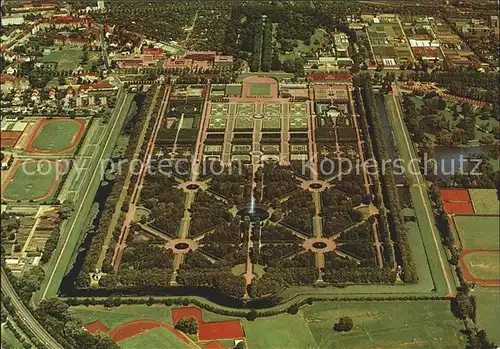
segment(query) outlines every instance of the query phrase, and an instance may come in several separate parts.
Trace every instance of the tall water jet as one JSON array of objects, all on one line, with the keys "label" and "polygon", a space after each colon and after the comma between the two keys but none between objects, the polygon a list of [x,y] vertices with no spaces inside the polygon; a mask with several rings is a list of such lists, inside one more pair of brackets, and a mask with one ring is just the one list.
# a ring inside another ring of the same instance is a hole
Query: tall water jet
[{"label": "tall water jet", "polygon": [[255,212],[255,203],[254,194],[254,190],[252,190],[251,193],[251,197],[249,213],[252,214]]}]

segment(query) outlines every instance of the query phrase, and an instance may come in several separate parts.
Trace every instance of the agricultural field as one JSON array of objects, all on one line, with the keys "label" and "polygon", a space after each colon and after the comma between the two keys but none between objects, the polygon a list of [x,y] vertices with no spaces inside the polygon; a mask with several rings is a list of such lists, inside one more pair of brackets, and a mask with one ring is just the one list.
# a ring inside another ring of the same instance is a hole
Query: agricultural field
[{"label": "agricultural field", "polygon": [[85,127],[85,122],[81,120],[65,119],[46,119],[39,122],[32,135],[27,147],[27,151],[35,153],[55,154],[63,152],[74,148],[79,141]]},{"label": "agricultural field", "polygon": [[500,238],[498,232],[498,228],[500,224],[500,217],[470,216],[454,216],[453,218],[455,226],[458,232],[461,243],[464,250],[469,249],[481,249],[498,250],[500,245]]},{"label": "agricultural field", "polygon": [[77,68],[82,61],[83,51],[79,50],[56,50],[58,51],[53,51],[46,55],[42,58],[42,62],[49,63],[53,62],[57,63],[57,70],[61,71],[64,70],[73,70]]},{"label": "agricultural field", "polygon": [[12,166],[2,187],[2,199],[8,201],[37,201],[50,199],[54,191],[60,183],[58,183],[64,169],[64,164],[54,161],[44,160],[38,161],[18,161]]}]

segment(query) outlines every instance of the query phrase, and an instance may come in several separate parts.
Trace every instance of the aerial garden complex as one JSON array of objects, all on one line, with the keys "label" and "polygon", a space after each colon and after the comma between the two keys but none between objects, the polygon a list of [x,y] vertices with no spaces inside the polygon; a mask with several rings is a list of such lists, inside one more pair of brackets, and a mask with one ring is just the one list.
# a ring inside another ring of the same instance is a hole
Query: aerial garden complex
[{"label": "aerial garden complex", "polygon": [[[426,1],[381,2],[342,1],[280,2],[154,2],[40,3],[2,5],[2,19],[8,29],[2,39],[1,173],[2,347],[63,349],[210,348],[385,348],[488,349],[500,343],[497,316],[500,309],[499,172],[499,102],[495,97],[498,61],[490,46],[498,36],[491,4],[473,1],[473,5]],[[479,17],[469,23],[464,12]]]}]

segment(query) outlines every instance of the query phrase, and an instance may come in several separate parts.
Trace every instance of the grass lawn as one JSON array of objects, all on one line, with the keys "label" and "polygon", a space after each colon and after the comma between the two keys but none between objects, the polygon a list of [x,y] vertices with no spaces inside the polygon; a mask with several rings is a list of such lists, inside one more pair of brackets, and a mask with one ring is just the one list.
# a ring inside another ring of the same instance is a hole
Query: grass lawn
[{"label": "grass lawn", "polygon": [[72,307],[71,309],[74,313],[82,322],[84,324],[98,320],[111,329],[120,324],[134,320],[145,319],[157,320],[167,323],[172,323],[171,311],[171,307],[163,305],[154,305],[150,306],[142,305],[122,305],[117,308],[107,309],[102,306],[88,306],[90,307],[80,306]]},{"label": "grass lawn", "polygon": [[476,321],[479,328],[485,330],[490,340],[497,344],[500,343],[500,329],[498,325],[498,315],[500,312],[500,287],[482,287],[477,284],[472,293],[476,299]]},{"label": "grass lawn", "polygon": [[[250,321],[242,320],[243,325],[247,339],[249,348],[254,349],[287,348],[298,348],[302,349],[311,348],[317,348],[318,346],[312,335],[307,323],[304,319],[303,314],[300,312],[295,315],[284,314],[265,318],[258,318],[254,321]],[[322,303],[324,307],[327,303]]]},{"label": "grass lawn", "polygon": [[263,95],[267,96],[270,95],[271,89],[271,88],[269,84],[251,84],[250,87],[250,95],[254,96],[255,95]]},{"label": "grass lawn", "polygon": [[[464,336],[460,332],[463,328],[463,323],[452,316],[449,301],[356,302],[315,302],[312,306],[303,306],[297,315],[285,314],[257,319],[253,321],[221,315],[202,310],[204,322],[209,322],[239,319],[243,326],[250,349],[283,348],[343,348],[347,349],[400,348],[464,348]],[[98,320],[111,328],[119,324],[136,319],[154,319],[171,323],[171,307],[156,305],[149,307],[145,305],[123,305],[116,309],[106,310],[101,306],[79,306],[71,308],[75,315],[85,323]],[[140,348],[144,344],[148,348],[182,348],[184,344],[162,329],[157,329],[119,343],[122,348]],[[333,326],[340,316],[350,315],[354,322],[354,329],[348,333],[338,333],[333,330]],[[490,309],[486,309],[486,304],[479,298],[478,307],[478,315],[480,323],[487,322],[491,329],[496,315]],[[493,301],[497,294],[486,294],[484,300]],[[490,338],[494,339],[497,334],[493,333]]]},{"label": "grass lawn", "polygon": [[127,349],[135,349],[139,348],[158,349],[162,348],[177,349],[183,349],[189,347],[184,343],[171,332],[165,328],[160,327],[148,331],[144,333],[125,340],[119,342],[120,348]]},{"label": "grass lawn", "polygon": [[[304,317],[308,324],[311,332],[320,348],[354,348],[358,349],[369,348],[464,348],[464,338],[459,332],[463,327],[463,323],[451,314],[449,301],[431,301],[403,302],[362,302],[328,303],[318,302],[308,307],[303,308]],[[336,333],[332,328],[334,324],[341,316],[349,316],[353,319],[354,329],[348,333]]]},{"label": "grass lawn", "polygon": [[31,147],[36,150],[45,151],[60,151],[71,146],[75,140],[82,125],[81,122],[69,119],[63,119],[61,120],[48,120],[42,124],[31,144]]},{"label": "grass lawn", "polygon": [[240,84],[232,84],[230,85],[226,85],[225,90],[225,94],[228,95],[241,95],[242,87],[242,85]]},{"label": "grass lawn", "polygon": [[498,198],[496,189],[470,189],[469,192],[473,205],[476,214],[486,214],[499,215],[500,210],[500,206]]},{"label": "grass lawn", "polygon": [[485,253],[480,252],[476,253],[472,253],[464,256],[464,260],[470,273],[474,276],[481,279],[489,279],[496,280],[500,279],[500,254],[497,252],[489,253]]},{"label": "grass lawn", "polygon": [[6,187],[2,189],[2,198],[9,200],[35,200],[48,199],[51,193],[55,188],[54,183],[57,179],[58,172],[60,164],[56,162],[42,160],[44,161],[33,161],[19,162],[17,167],[11,170],[15,171],[11,179],[6,183]]},{"label": "grass lawn", "polygon": [[3,342],[5,342],[8,346],[9,344],[9,348],[16,349],[20,349],[24,348],[22,343],[17,339],[12,331],[6,327],[2,327],[1,332],[2,343]]},{"label": "grass lawn", "polygon": [[57,50],[59,51],[54,51],[47,55],[42,58],[42,62],[58,62],[57,70],[72,70],[76,69],[81,62],[83,55],[83,51],[79,50]]},{"label": "grass lawn", "polygon": [[454,222],[456,227],[463,247],[465,249],[487,249],[498,250],[500,245],[500,238],[498,232],[498,228],[500,224],[500,217],[458,216],[454,216]]}]

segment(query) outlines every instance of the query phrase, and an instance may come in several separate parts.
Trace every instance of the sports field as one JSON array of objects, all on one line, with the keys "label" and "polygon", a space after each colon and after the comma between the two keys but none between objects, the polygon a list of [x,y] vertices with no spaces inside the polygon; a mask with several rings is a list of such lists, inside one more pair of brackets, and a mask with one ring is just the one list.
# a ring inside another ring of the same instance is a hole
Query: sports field
[{"label": "sports field", "polygon": [[498,326],[498,315],[500,312],[500,287],[483,287],[476,285],[472,293],[476,300],[476,322],[479,328],[485,330],[489,339],[495,343],[500,343],[500,329]]},{"label": "sports field", "polygon": [[46,63],[53,62],[57,62],[57,70],[73,70],[77,68],[81,61],[83,56],[83,51],[79,50],[57,50],[49,53],[42,58],[42,62]]},{"label": "sports field", "polygon": [[470,189],[469,192],[471,198],[475,213],[477,214],[494,215],[500,215],[500,206],[496,189]]},{"label": "sports field", "polygon": [[500,252],[493,252],[479,251],[477,252],[473,252],[468,254],[463,257],[466,267],[473,277],[480,279],[491,280],[500,280]]},{"label": "sports field", "polygon": [[41,160],[39,161],[20,161],[15,163],[11,169],[6,179],[2,188],[2,199],[9,201],[27,201],[31,200],[36,201],[49,199],[57,186],[59,178],[63,170],[63,165],[55,161]]},{"label": "sports field", "polygon": [[90,306],[92,307],[79,306],[71,308],[72,312],[85,324],[95,321],[99,321],[111,329],[119,325],[130,321],[142,319],[149,319],[161,321],[168,323],[172,323],[171,308],[163,305],[154,305],[150,306],[140,305],[123,305],[119,307],[111,309],[107,309],[101,306]]},{"label": "sports field", "polygon": [[500,249],[500,238],[498,232],[498,228],[500,224],[500,217],[472,216],[454,216],[454,223],[459,235],[463,249],[481,249],[496,250]]},{"label": "sports field", "polygon": [[144,333],[125,340],[119,342],[120,348],[128,349],[147,348],[158,348],[181,349],[188,348],[188,346],[166,328],[159,327],[148,331]]},{"label": "sports field", "polygon": [[77,143],[85,127],[85,123],[81,120],[65,119],[54,119],[52,120],[44,120],[40,121],[33,133],[28,143],[27,150],[31,152],[54,153],[62,152],[73,148]]},{"label": "sports field", "polygon": [[249,91],[251,96],[269,96],[271,93],[271,86],[268,84],[264,84],[252,83],[250,86],[250,91]]}]

